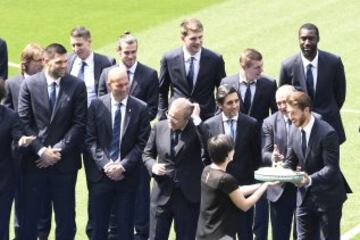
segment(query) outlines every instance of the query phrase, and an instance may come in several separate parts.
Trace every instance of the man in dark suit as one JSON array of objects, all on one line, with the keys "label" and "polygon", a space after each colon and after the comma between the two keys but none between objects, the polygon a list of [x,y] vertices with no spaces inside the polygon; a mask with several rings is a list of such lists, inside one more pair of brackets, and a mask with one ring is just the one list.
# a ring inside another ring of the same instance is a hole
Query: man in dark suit
[{"label": "man in dark suit", "polygon": [[[214,97],[214,91],[219,85],[222,78],[226,76],[225,69],[225,65],[222,56],[208,49],[202,47],[203,43],[203,24],[197,19],[186,19],[180,24],[181,38],[184,46],[165,53],[161,61],[160,77],[159,78],[160,83],[159,104],[159,118],[164,120],[170,102],[175,99],[182,97],[188,98],[191,102],[195,102],[199,104],[201,109],[201,118],[204,120],[214,115],[216,108]],[[168,99],[169,93],[170,88],[170,101]]]},{"label": "man in dark suit", "polygon": [[309,96],[302,92],[293,92],[286,99],[288,116],[294,126],[298,128],[291,133],[290,140],[290,144],[285,161],[285,165],[293,169],[300,169],[304,171],[305,175],[301,182],[297,185],[297,204],[296,215],[298,239],[316,239],[318,229],[320,229],[320,239],[340,239],[340,222],[342,214],[342,206],[346,198],[346,193],[351,191],[344,178],[341,172],[339,164],[339,143],[338,136],[335,130],[326,122],[314,117],[311,113],[311,101]]},{"label": "man in dark suit", "polygon": [[[276,81],[265,76],[261,76],[263,63],[261,53],[254,49],[248,48],[243,51],[240,57],[240,69],[239,73],[223,79],[221,84],[230,84],[237,90],[240,96],[240,111],[243,113],[255,118],[260,126],[265,118],[269,116],[270,109],[273,114],[277,109],[275,101],[275,93],[277,88]],[[263,195],[255,206],[255,216],[253,229],[256,240],[263,240],[267,239],[269,214],[268,205],[265,195]]]},{"label": "man in dark suit", "polygon": [[[3,102],[4,106],[12,109],[17,113],[18,107],[18,98],[20,90],[20,86],[24,79],[39,72],[43,69],[43,48],[37,44],[33,43],[29,43],[23,50],[21,54],[20,74],[10,79],[5,82],[5,86],[7,94],[6,95]],[[15,239],[20,239],[21,226],[20,223],[22,213],[21,202],[23,199],[21,198],[22,186],[21,165],[20,167],[21,159],[21,155],[18,151],[14,151],[13,155],[16,165],[15,169],[16,177],[15,205],[15,212],[14,225]]]},{"label": "man in dark suit", "polygon": [[[87,102],[89,107],[91,101],[97,97],[99,86],[99,81],[102,71],[116,63],[115,59],[95,52],[92,49],[92,40],[90,31],[86,28],[82,26],[77,26],[70,31],[70,41],[73,51],[68,57],[67,72],[76,77],[84,81],[87,88]],[[90,238],[93,229],[91,208],[92,208],[91,194],[89,190],[88,205],[88,221],[86,227],[87,236]],[[83,159],[91,157],[90,156],[85,147],[83,154]],[[87,177],[87,168],[88,170],[87,161],[84,160],[84,165]],[[49,226],[51,222],[51,213],[48,218]],[[90,190],[88,178],[87,180],[88,189]]]},{"label": "man in dark suit", "polygon": [[[220,86],[217,91],[216,100],[219,108],[222,112],[207,120],[200,125],[198,129],[201,131],[203,141],[203,145],[206,146],[208,139],[219,134],[225,134],[230,136],[234,139],[235,149],[233,160],[227,167],[227,172],[233,175],[237,180],[239,185],[246,185],[254,183],[254,171],[259,167],[261,160],[261,144],[259,124],[255,119],[240,112],[240,98],[238,92],[234,87],[225,84]],[[253,207],[246,212],[239,210],[239,215],[237,235],[239,239],[253,239],[252,227],[253,219]],[[207,160],[206,162],[210,162],[206,153],[205,155]]]},{"label": "man in dark suit", "polygon": [[6,80],[8,76],[8,54],[6,41],[0,38],[0,78],[3,78],[1,79]]},{"label": "man in dark suit", "polygon": [[[146,102],[148,106],[150,120],[152,120],[156,117],[157,113],[158,104],[159,82],[156,70],[153,69],[137,61],[138,41],[130,32],[126,32],[121,35],[118,41],[118,46],[117,48],[119,56],[120,63],[126,66],[129,78],[130,83],[129,94]],[[111,68],[107,68],[102,73],[100,78],[99,91],[98,93],[100,97],[108,92],[108,88],[106,82],[108,73]]]},{"label": "man in dark suit", "polygon": [[31,145],[31,149],[23,156],[22,167],[24,183],[24,198],[23,215],[21,223],[22,229],[22,236],[26,236],[26,239],[36,239],[36,226],[40,217],[40,209],[43,199],[50,199],[53,205],[57,223],[56,238],[67,239],[73,239],[76,231],[75,216],[75,186],[77,175],[77,170],[81,167],[79,146],[81,146],[85,133],[87,103],[86,88],[84,82],[66,73],[66,49],[60,44],[54,43],[45,48],[44,61],[45,67],[43,71],[25,79],[21,87],[19,98],[18,112],[23,124],[25,133],[37,137]]},{"label": "man in dark suit", "polygon": [[179,98],[172,102],[168,114],[168,119],[157,122],[152,130],[143,154],[143,162],[154,179],[151,196],[150,235],[150,240],[168,240],[170,228],[173,220],[176,234],[176,239],[182,240],[195,239],[196,229],[200,204],[200,179],[203,167],[201,156],[201,143],[195,127],[191,119],[191,115],[193,111],[193,104],[188,100],[184,98]]},{"label": "man in dark suit", "polygon": [[[159,84],[157,72],[153,69],[137,61],[138,40],[129,32],[125,32],[118,40],[118,52],[120,60],[120,63],[126,67],[130,83],[129,86],[129,95],[133,96],[147,103],[148,112],[150,121],[151,121],[157,116],[158,102]],[[139,182],[137,191],[135,213],[135,236],[136,240],[144,240],[148,239],[149,233],[149,219],[150,197],[150,177],[143,164],[140,165]],[[107,75],[111,68],[111,67],[104,70],[100,77],[99,96],[105,95],[108,91],[108,88],[106,84]],[[111,232],[116,232],[111,223],[110,224]]]},{"label": "man in dark suit", "polygon": [[116,206],[115,216],[116,220],[118,235],[116,239],[133,239],[135,198],[142,153],[149,135],[150,129],[146,104],[140,100],[128,95],[129,90],[128,79],[125,67],[115,67],[110,70],[108,74],[108,83],[111,93],[94,100],[91,104],[89,110],[88,118],[86,143],[93,159],[89,164],[88,176],[93,197],[94,203],[93,207],[94,211],[94,230],[91,239],[100,240],[107,239],[110,214],[113,205]]},{"label": "man in dark suit", "polygon": [[296,89],[303,91],[309,95],[313,104],[313,110],[321,115],[323,119],[329,123],[337,132],[340,144],[346,140],[345,134],[340,114],[340,110],[345,100],[346,90],[346,83],[343,64],[341,58],[328,52],[318,50],[317,45],[320,39],[318,29],[314,24],[308,23],[301,26],[298,33],[301,52],[283,61],[280,72],[280,77],[279,81],[280,85],[289,84],[295,86]]},{"label": "man in dark suit", "polygon": [[[277,162],[282,162],[287,153],[288,145],[288,140],[290,136],[291,122],[287,116],[286,105],[286,99],[292,92],[296,91],[294,87],[290,85],[283,85],[276,91],[276,103],[279,111],[273,114],[264,120],[262,127],[262,164],[266,166],[272,166]],[[287,183],[267,190],[266,196],[270,203],[270,212],[272,228],[272,239],[277,240],[290,239],[290,235],[293,217],[296,205],[296,189],[294,185],[290,183]]]},{"label": "man in dark suit", "polygon": [[99,82],[102,71],[106,68],[110,67],[116,63],[115,59],[98,53],[93,52],[91,45],[92,41],[90,31],[83,26],[79,26],[72,29],[70,33],[70,40],[73,51],[68,57],[67,72],[76,77],[84,81],[87,87],[88,105],[90,105],[91,101],[97,97],[99,86]]}]

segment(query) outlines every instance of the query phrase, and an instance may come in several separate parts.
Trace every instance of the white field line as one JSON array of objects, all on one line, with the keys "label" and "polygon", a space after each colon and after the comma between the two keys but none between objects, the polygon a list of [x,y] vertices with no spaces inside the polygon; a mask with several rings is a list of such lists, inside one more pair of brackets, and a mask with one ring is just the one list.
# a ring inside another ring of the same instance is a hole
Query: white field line
[{"label": "white field line", "polygon": [[341,236],[341,240],[350,240],[358,234],[360,233],[360,224],[351,229],[347,232]]}]

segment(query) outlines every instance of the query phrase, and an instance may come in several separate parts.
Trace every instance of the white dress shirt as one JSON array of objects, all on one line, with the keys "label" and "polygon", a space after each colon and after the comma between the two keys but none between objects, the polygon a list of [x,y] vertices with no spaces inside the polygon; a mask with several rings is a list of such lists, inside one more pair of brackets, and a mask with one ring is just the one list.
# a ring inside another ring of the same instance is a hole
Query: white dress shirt
[{"label": "white dress shirt", "polygon": [[86,66],[84,68],[84,81],[86,86],[87,92],[87,100],[88,106],[90,105],[91,101],[97,97],[96,92],[95,82],[94,61],[94,55],[92,51],[89,56],[84,60],[83,60],[78,57],[74,60],[73,67],[72,65],[71,75],[78,77],[80,70],[81,70],[82,62],[86,62]]},{"label": "white dress shirt", "polygon": [[187,76],[189,70],[191,59],[192,56],[194,58],[193,63],[194,76],[193,77],[193,90],[195,87],[196,83],[200,67],[200,62],[201,52],[201,48],[195,55],[191,55],[184,46],[183,49],[184,54],[185,72]]},{"label": "white dress shirt", "polygon": [[303,65],[304,75],[306,80],[307,71],[307,67],[310,63],[312,66],[311,71],[312,71],[314,87],[313,85],[314,93],[315,95],[316,91],[317,79],[318,73],[318,50],[315,57],[311,62],[309,60],[304,57],[302,53],[301,52],[301,57]]},{"label": "white dress shirt", "polygon": [[236,138],[237,126],[238,115],[235,116],[231,118],[228,118],[222,111],[221,116],[222,114],[222,118],[225,134],[226,135],[231,137],[232,136],[231,131],[231,127],[229,121],[229,120],[233,120],[234,122],[233,121],[234,134],[234,138]]}]

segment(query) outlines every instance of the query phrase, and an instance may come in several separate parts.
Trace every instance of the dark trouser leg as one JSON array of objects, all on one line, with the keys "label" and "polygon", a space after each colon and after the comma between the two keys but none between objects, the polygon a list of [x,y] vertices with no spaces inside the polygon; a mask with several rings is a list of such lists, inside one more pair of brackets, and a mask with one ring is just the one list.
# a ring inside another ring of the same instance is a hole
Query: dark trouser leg
[{"label": "dark trouser leg", "polygon": [[116,216],[117,231],[118,235],[117,240],[132,240],[134,237],[133,231],[134,229],[134,218],[135,196],[135,191],[131,192],[126,191],[122,190],[117,190],[117,191],[116,195],[114,204],[115,202],[117,212],[115,212]]},{"label": "dark trouser leg", "polygon": [[56,230],[55,232],[56,240],[71,240],[75,238],[76,231],[75,214],[75,188],[77,176],[77,172],[70,174],[53,174],[50,176],[51,186],[51,198],[53,202],[56,224]]},{"label": "dark trouser leg", "polygon": [[157,203],[151,202],[150,209],[150,240],[168,240],[170,230],[173,217],[173,214],[171,210],[171,197],[168,202],[163,206],[158,206]]},{"label": "dark trouser leg", "polygon": [[253,227],[253,231],[255,235],[255,239],[258,240],[267,240],[268,230],[269,217],[269,213],[268,200],[266,199],[266,195],[264,194],[255,205],[254,223]]},{"label": "dark trouser leg", "polygon": [[50,196],[51,195],[48,191],[50,189],[45,189],[45,191],[47,191],[44,195],[44,197],[41,202],[40,213],[40,217],[37,226],[37,233],[39,240],[44,240],[48,239],[49,233],[50,235],[52,216],[52,204]]},{"label": "dark trouser leg", "polygon": [[9,239],[9,226],[11,207],[14,196],[14,191],[12,190],[2,190],[4,191],[0,191],[0,239]]},{"label": "dark trouser leg", "polygon": [[238,214],[237,231],[238,239],[247,240],[252,240],[253,238],[252,228],[253,222],[254,210],[255,209],[251,208],[246,212],[244,212],[240,210],[238,210]]},{"label": "dark trouser leg", "polygon": [[180,189],[176,189],[173,193],[172,210],[174,214],[174,219],[176,235],[176,240],[186,240],[195,239],[198,219],[200,206],[200,203],[192,203],[187,200]]},{"label": "dark trouser leg", "polygon": [[150,209],[149,211],[150,205],[150,177],[144,165],[140,164],[139,181],[136,193],[135,210],[134,227],[135,225],[135,240],[147,240],[149,236],[149,221]]}]

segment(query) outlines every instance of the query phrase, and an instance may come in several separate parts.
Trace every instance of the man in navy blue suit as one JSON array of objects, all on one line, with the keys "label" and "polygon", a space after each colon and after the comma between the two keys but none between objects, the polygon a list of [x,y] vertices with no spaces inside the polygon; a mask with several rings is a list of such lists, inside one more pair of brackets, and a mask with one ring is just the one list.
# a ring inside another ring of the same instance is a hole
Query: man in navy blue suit
[{"label": "man in navy blue suit", "polygon": [[6,80],[8,75],[8,56],[7,45],[5,41],[4,40],[0,38],[0,78],[3,78],[1,79]]},{"label": "man in navy blue suit", "polygon": [[43,199],[49,199],[54,207],[55,217],[57,221],[56,238],[63,239],[73,239],[76,231],[75,216],[75,186],[78,170],[81,166],[80,150],[85,133],[87,102],[86,88],[84,82],[66,73],[66,65],[67,61],[66,50],[62,45],[54,43],[45,48],[44,61],[45,66],[43,71],[25,79],[20,89],[18,110],[26,135],[37,136],[24,156],[22,163],[22,171],[24,182],[24,213],[21,221],[22,235],[31,240],[37,237],[37,226],[40,216],[40,209]]},{"label": "man in navy blue suit", "polygon": [[316,239],[320,228],[320,239],[340,239],[340,223],[342,215],[342,207],[344,202],[347,198],[346,193],[350,193],[351,191],[340,169],[339,162],[339,138],[334,128],[324,121],[314,117],[311,113],[312,109],[310,97],[304,93],[298,91],[290,94],[286,99],[288,116],[292,123],[296,128],[291,133],[287,153],[285,160],[285,166],[294,169],[300,169],[306,174],[298,186],[296,204],[297,204],[296,215],[298,239],[302,240],[309,239]]},{"label": "man in navy blue suit", "polygon": [[283,61],[281,67],[279,81],[279,85],[289,84],[294,86],[298,90],[300,90],[308,94],[312,100],[313,110],[321,115],[323,120],[329,123],[337,132],[340,144],[346,140],[345,134],[340,114],[340,109],[342,108],[346,95],[346,81],[343,64],[340,57],[328,52],[317,49],[320,39],[318,27],[311,23],[306,23],[300,27],[298,34],[300,48],[300,52]]},{"label": "man in navy blue suit", "polygon": [[110,215],[113,206],[115,206],[115,220],[117,227],[117,234],[116,239],[133,239],[135,201],[136,191],[138,183],[139,168],[141,163],[141,155],[145,146],[150,131],[150,127],[147,108],[144,102],[129,95],[129,83],[126,68],[122,66],[113,68],[109,71],[107,84],[111,92],[97,99],[93,100],[89,108],[87,127],[87,133],[86,142],[92,158],[88,163],[88,176],[93,199],[93,213],[94,229],[91,239],[102,240],[108,238],[108,230]]}]

